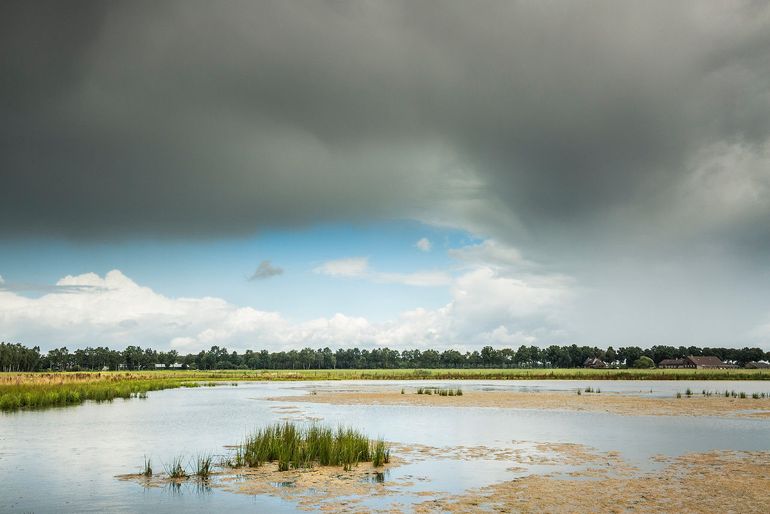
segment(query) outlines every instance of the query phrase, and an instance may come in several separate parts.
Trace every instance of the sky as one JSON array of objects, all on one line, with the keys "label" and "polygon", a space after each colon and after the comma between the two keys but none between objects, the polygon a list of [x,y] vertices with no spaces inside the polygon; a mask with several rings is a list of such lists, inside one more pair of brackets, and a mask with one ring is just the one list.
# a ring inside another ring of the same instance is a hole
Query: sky
[{"label": "sky", "polygon": [[190,352],[217,345],[237,350],[319,347],[459,348],[565,344],[648,347],[655,344],[770,348],[770,6],[763,2],[497,1],[186,1],[133,2],[10,0],[0,4],[0,339],[43,348],[136,345]]}]

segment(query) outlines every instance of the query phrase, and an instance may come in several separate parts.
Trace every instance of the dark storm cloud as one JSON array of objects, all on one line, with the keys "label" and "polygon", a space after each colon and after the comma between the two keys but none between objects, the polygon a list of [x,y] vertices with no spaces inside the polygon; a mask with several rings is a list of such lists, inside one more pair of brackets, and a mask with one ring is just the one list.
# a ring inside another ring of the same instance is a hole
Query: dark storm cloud
[{"label": "dark storm cloud", "polygon": [[[666,218],[691,231],[704,229],[687,213],[701,202],[711,206],[707,189],[725,174],[697,172],[710,166],[709,149],[731,144],[759,160],[759,170],[739,179],[763,201],[720,206],[708,228],[757,246],[765,240],[768,191],[766,148],[770,127],[770,15],[766,4],[708,2],[226,2],[67,2],[5,2],[1,8],[0,229],[4,235],[59,235],[82,238],[115,238],[135,235],[212,236],[321,221],[406,216],[474,223],[491,232],[516,226],[540,238],[584,240],[596,231],[669,230]],[[511,211],[483,212],[493,201]]]},{"label": "dark storm cloud", "polygon": [[259,265],[253,274],[249,277],[249,281],[263,280],[279,275],[283,274],[284,270],[280,267],[276,266],[273,266],[269,260],[263,260]]}]

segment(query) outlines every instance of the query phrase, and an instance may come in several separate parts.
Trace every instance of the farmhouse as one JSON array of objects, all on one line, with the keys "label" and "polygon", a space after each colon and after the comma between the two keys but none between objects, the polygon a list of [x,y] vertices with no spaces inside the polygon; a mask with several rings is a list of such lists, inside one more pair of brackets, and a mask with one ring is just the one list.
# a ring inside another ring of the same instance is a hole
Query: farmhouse
[{"label": "farmhouse", "polygon": [[658,368],[679,368],[702,369],[721,369],[736,368],[736,365],[724,362],[716,356],[688,356],[688,357],[676,359],[664,359],[658,363]]},{"label": "farmhouse", "polygon": [[658,365],[659,368],[695,368],[695,365],[690,362],[686,359],[682,358],[676,359],[664,359],[659,362]]},{"label": "farmhouse", "polygon": [[770,363],[763,361],[753,361],[746,363],[745,368],[750,369],[769,369],[770,367]]}]

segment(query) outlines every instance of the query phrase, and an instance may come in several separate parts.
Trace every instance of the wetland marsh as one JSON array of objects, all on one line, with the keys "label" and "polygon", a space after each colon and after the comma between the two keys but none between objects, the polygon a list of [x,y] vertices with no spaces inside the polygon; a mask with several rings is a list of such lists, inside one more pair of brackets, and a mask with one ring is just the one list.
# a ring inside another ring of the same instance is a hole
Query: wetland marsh
[{"label": "wetland marsh", "polygon": [[[147,397],[85,403],[71,407],[3,413],[0,422],[0,473],[5,479],[0,512],[104,511],[203,512],[222,509],[261,511],[433,512],[497,509],[531,511],[540,506],[555,511],[570,509],[564,493],[581,499],[598,479],[603,485],[596,501],[608,510],[660,510],[666,501],[675,502],[692,478],[704,474],[736,477],[697,509],[704,512],[718,512],[732,497],[740,511],[757,511],[768,500],[766,463],[770,462],[770,399],[759,396],[770,391],[768,383],[756,380],[739,382],[506,380],[358,381],[221,382],[217,387],[175,388],[148,392]],[[239,447],[246,447],[288,422],[306,434],[315,427],[329,427],[324,436],[333,437],[336,427],[347,427],[360,437],[388,444],[389,460],[376,466],[367,458],[349,466],[340,460],[328,460],[326,465],[280,467],[278,459],[263,458],[236,466],[232,461]],[[746,398],[702,395],[700,390],[719,391],[746,391]],[[462,395],[418,394],[419,389],[435,391],[463,391]],[[143,476],[146,458],[153,464],[153,476]],[[699,394],[675,398],[688,387]],[[186,476],[170,477],[179,465]],[[649,494],[654,484],[660,485],[660,495]],[[208,471],[199,474],[202,457]],[[589,388],[602,393],[574,393]]]}]

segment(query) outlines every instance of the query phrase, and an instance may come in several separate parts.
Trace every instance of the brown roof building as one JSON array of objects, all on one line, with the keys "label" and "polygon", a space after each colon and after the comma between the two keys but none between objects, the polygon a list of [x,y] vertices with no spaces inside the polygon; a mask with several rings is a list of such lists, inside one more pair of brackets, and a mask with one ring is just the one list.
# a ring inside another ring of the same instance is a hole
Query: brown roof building
[{"label": "brown roof building", "polygon": [[695,364],[683,358],[677,359],[665,359],[661,360],[658,364],[658,368],[695,368]]},{"label": "brown roof building", "polygon": [[688,357],[677,359],[663,359],[658,365],[659,368],[679,368],[702,369],[723,369],[736,368],[736,365],[724,362],[716,356],[688,356]]}]

